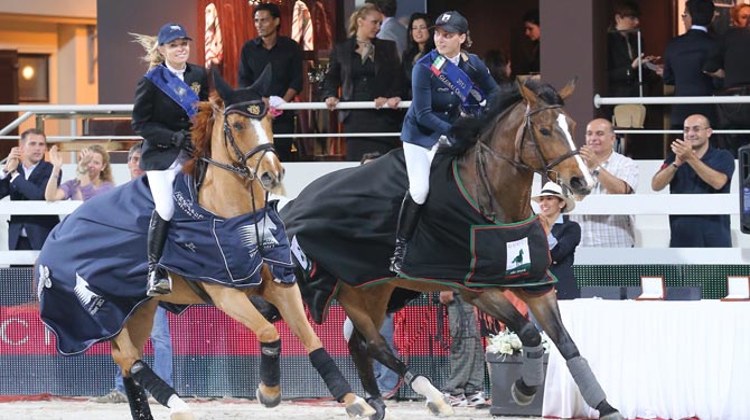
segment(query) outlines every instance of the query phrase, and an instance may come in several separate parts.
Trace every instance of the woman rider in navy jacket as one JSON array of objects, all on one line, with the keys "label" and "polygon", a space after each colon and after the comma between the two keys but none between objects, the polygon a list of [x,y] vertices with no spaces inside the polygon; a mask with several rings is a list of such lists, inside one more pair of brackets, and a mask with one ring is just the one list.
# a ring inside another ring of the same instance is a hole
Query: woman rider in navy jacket
[{"label": "woman rider in navy jacket", "polygon": [[162,26],[157,37],[133,34],[146,51],[145,61],[149,62],[150,68],[136,88],[132,117],[132,126],[135,132],[144,138],[140,165],[146,172],[155,207],[149,225],[147,249],[149,267],[147,295],[152,296],[171,293],[171,284],[166,271],[158,265],[166,242],[168,226],[174,212],[173,191],[173,182],[184,161],[189,157],[184,149],[192,147],[189,131],[192,117],[198,111],[195,107],[198,101],[206,101],[208,97],[207,73],[204,68],[187,62],[190,51],[188,34],[180,24],[170,23]]},{"label": "woman rider in navy jacket", "polygon": [[[467,21],[457,10],[442,13],[435,21],[434,32],[435,49],[418,60],[412,71],[412,103],[406,115],[401,134],[409,184],[399,215],[396,244],[390,270],[399,274],[407,245],[418,223],[420,210],[429,193],[430,166],[441,139],[446,139],[452,124],[462,113],[469,114],[475,113],[489,102],[499,89],[485,65],[477,56],[460,50],[463,45],[471,46]],[[460,90],[457,85],[473,87],[470,92]]]}]

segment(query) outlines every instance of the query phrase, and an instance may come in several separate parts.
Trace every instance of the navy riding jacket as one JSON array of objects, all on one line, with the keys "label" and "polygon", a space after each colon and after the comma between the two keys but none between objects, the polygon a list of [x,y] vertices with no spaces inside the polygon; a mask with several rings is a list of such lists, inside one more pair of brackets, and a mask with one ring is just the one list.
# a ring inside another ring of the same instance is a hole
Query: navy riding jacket
[{"label": "navy riding jacket", "polygon": [[[461,100],[430,71],[429,67],[439,54],[437,50],[433,50],[417,61],[412,71],[412,90],[413,94],[412,103],[406,115],[401,134],[402,141],[430,148],[437,142],[441,135],[447,134],[453,122],[460,116],[461,106]],[[479,87],[485,94],[489,106],[498,90],[498,85],[491,76],[485,64],[476,55],[462,52],[458,67],[466,73],[475,85]]]}]

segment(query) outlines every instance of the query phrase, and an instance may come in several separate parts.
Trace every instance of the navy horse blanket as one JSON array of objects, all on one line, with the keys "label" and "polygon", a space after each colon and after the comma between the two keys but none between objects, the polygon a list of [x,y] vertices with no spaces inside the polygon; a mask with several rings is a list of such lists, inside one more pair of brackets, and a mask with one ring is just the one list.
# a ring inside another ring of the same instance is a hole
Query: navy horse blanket
[{"label": "navy horse blanket", "polygon": [[[393,278],[388,266],[394,249],[398,213],[408,184],[403,152],[400,148],[363,166],[344,169],[328,174],[314,181],[303,190],[298,197],[284,207],[281,212],[292,246],[292,252],[299,267],[298,274],[303,295],[316,322],[321,322],[339,280],[356,287]],[[433,162],[430,194],[423,208],[418,227],[409,245],[402,269],[401,277],[470,288],[497,287],[526,287],[550,284],[557,281],[547,270],[551,261],[545,232],[537,216],[509,225],[499,223],[481,212],[468,194],[459,174],[456,156],[438,153]],[[398,304],[392,300],[389,309],[394,310]]]},{"label": "navy horse blanket", "polygon": [[[147,181],[144,176],[87,201],[66,218],[51,232],[40,253],[36,268],[41,320],[57,335],[57,350],[66,356],[81,353],[97,342],[110,339],[120,331],[123,324],[137,306],[146,300],[147,252],[147,234],[150,217],[154,207]],[[289,243],[274,203],[254,213],[227,219],[216,216],[199,205],[192,177],[182,173],[176,178],[174,191],[175,213],[170,223],[168,238],[160,265],[191,280],[215,283],[237,288],[255,287],[261,283],[260,268],[263,262],[268,263],[276,279],[283,282],[295,282]]]}]

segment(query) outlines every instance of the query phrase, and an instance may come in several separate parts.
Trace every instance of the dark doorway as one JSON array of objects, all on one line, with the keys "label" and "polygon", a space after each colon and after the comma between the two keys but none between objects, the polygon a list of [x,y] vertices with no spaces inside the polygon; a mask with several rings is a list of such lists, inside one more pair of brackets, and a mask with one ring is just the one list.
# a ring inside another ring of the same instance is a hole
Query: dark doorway
[{"label": "dark doorway", "polygon": [[[14,50],[0,50],[0,104],[9,104],[14,105],[18,104],[18,53]],[[11,148],[17,145],[17,142],[0,140],[0,159],[5,158],[9,153]],[[13,113],[0,113],[0,128],[5,127],[17,118],[17,115]],[[19,134],[17,129],[7,134],[8,135]]]}]

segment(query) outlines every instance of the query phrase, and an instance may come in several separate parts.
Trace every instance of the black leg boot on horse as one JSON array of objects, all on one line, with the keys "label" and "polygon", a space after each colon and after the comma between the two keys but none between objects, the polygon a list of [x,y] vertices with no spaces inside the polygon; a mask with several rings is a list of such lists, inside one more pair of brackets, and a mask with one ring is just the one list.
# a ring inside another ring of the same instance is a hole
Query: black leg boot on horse
[{"label": "black leg boot on horse", "polygon": [[408,243],[411,239],[418,224],[422,205],[415,202],[408,191],[407,191],[401,206],[397,227],[395,251],[391,261],[390,270],[396,274],[400,273],[407,250]]},{"label": "black leg boot on horse", "polygon": [[166,270],[158,266],[158,264],[161,258],[167,237],[169,221],[162,219],[156,210],[153,210],[149,226],[147,245],[148,267],[148,286],[147,295],[152,297],[171,293],[171,282]]}]

